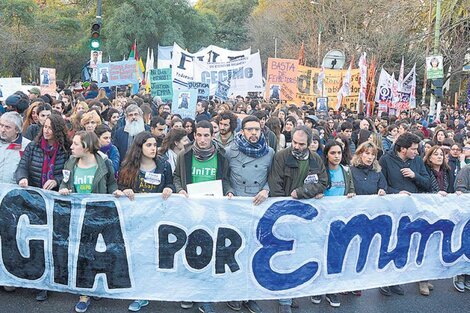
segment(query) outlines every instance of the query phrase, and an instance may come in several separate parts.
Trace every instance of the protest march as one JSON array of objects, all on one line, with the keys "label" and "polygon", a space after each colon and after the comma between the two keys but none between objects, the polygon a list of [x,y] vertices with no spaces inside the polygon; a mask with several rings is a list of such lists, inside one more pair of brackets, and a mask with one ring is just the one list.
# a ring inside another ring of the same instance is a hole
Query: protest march
[{"label": "protest march", "polygon": [[[61,64],[60,51],[32,66],[13,71],[1,61],[0,84],[0,287],[12,296],[21,289],[31,290],[31,301],[46,302],[51,295],[70,293],[78,300],[70,306],[77,312],[92,312],[99,299],[125,300],[128,311],[145,311],[151,302],[176,302],[181,309],[213,313],[223,304],[233,311],[270,312],[262,301],[272,301],[278,313],[292,313],[299,308],[298,299],[307,298],[313,308],[340,307],[343,300],[374,292],[383,299],[397,297],[437,297],[444,291],[433,283],[443,281],[456,295],[470,290],[470,47],[456,51],[462,60],[452,59],[445,33],[440,40],[437,13],[450,20],[448,5],[439,3],[429,11],[429,27],[435,26],[434,50],[430,43],[416,55],[403,50],[393,51],[393,58],[367,44],[353,45],[343,35],[332,41],[334,17],[311,25],[313,34],[293,45],[278,31],[274,38],[274,52],[248,40],[237,42],[227,21],[223,32],[213,20],[222,11],[229,11],[224,0],[217,6],[211,1],[172,3],[172,10],[187,10],[190,32],[198,44],[177,36],[180,25],[163,22],[161,35],[143,31],[123,37],[113,14],[108,27],[100,2],[85,49],[77,49],[75,65],[68,69]],[[286,12],[277,12],[272,1],[255,1],[241,29],[253,36],[267,31],[256,23],[277,15],[290,21],[300,12],[326,15],[332,9],[328,0],[278,4]],[[0,6],[0,13],[15,7],[15,18],[27,18],[21,14],[56,5],[34,1],[30,8],[19,8],[17,0],[7,0],[9,6]],[[207,27],[207,38],[201,40],[194,20],[197,16]],[[463,36],[470,34],[468,15],[463,15]],[[363,26],[372,34],[367,17],[365,13]],[[409,295],[408,286],[417,289],[417,295]],[[128,6],[129,16],[139,14]],[[126,54],[116,58],[125,45]]]}]

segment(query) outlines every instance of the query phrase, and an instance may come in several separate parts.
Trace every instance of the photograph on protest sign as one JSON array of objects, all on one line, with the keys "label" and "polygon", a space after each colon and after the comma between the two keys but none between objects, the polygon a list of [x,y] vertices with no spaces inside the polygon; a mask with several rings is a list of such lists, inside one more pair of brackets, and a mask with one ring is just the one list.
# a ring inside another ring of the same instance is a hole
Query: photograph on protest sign
[{"label": "photograph on protest sign", "polygon": [[90,68],[94,69],[97,68],[98,64],[102,63],[102,51],[96,51],[94,50],[90,52]]},{"label": "photograph on protest sign", "polygon": [[99,82],[102,83],[108,83],[109,81],[109,76],[108,78],[109,72],[109,68],[105,67],[101,68],[100,69]]},{"label": "photograph on protest sign", "polygon": [[172,107],[171,109],[174,114],[179,114],[183,119],[188,117],[194,119],[196,115],[197,93],[197,89],[190,89],[184,88],[186,89],[174,90],[173,95]]},{"label": "photograph on protest sign", "polygon": [[437,79],[442,78],[444,77],[443,58],[442,56],[436,55],[437,56],[432,56],[426,57],[426,71],[427,79]]},{"label": "photograph on protest sign", "polygon": [[54,68],[40,68],[39,73],[41,94],[46,94],[55,95],[56,93],[56,69]]},{"label": "photograph on protest sign", "polygon": [[316,111],[319,112],[327,112],[328,110],[328,98],[326,97],[317,97],[316,100]]}]

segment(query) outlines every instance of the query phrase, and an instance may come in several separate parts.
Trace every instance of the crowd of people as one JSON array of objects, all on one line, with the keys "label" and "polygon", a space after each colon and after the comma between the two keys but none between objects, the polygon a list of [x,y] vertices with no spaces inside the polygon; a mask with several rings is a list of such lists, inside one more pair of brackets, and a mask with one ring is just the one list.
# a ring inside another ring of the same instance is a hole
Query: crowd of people
[{"label": "crowd of people", "polygon": [[[141,93],[131,96],[121,89],[113,91],[98,88],[94,82],[85,88],[60,89],[59,96],[41,95],[39,88],[32,88],[28,94],[18,92],[8,97],[0,108],[3,112],[0,118],[0,182],[58,191],[62,195],[73,193],[95,193],[125,196],[134,201],[135,193],[158,193],[164,200],[176,193],[188,196],[187,189],[188,184],[221,179],[224,195],[230,198],[238,196],[251,197],[257,206],[269,197],[287,197],[303,199],[339,196],[403,194],[434,193],[443,195],[470,193],[470,113],[448,106],[433,121],[429,121],[427,108],[421,107],[392,116],[385,112],[368,117],[350,110],[316,112],[312,103],[276,103],[241,96],[224,102],[215,99],[198,101],[194,118],[184,118],[171,112],[171,103],[163,103],[160,98]],[[254,300],[226,302],[236,312],[243,306],[253,313],[263,312]],[[470,276],[460,275],[453,279],[454,288],[460,292],[470,289]],[[404,295],[403,287],[397,285],[378,288],[384,296]],[[297,305],[294,299],[279,299],[279,313],[288,313]],[[75,307],[76,312],[85,312],[92,301],[88,295],[81,295]],[[433,287],[430,282],[418,282],[419,293],[428,297]],[[138,311],[150,302],[138,298],[129,305],[129,311]],[[323,297],[333,307],[341,306],[338,294],[328,294]],[[198,303],[198,309],[204,313],[215,313],[212,303]],[[43,301],[48,298],[47,290],[37,292],[36,300]],[[310,300],[316,304],[322,303],[323,295],[313,295]],[[182,302],[181,306],[187,309],[193,307],[193,302]],[[360,296],[361,290],[350,290],[353,295]],[[10,292],[13,287],[3,287]]]}]

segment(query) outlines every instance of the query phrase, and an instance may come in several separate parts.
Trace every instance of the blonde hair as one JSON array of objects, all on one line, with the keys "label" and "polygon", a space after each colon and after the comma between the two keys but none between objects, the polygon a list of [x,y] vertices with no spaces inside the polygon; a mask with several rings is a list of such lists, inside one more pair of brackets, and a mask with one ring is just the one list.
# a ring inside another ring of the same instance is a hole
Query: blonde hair
[{"label": "blonde hair", "polygon": [[80,105],[84,107],[84,110],[85,112],[88,111],[89,107],[87,103],[85,101],[81,101],[77,103],[73,110],[73,114],[76,114],[77,112],[77,107]]},{"label": "blonde hair", "polygon": [[377,147],[374,143],[368,141],[363,143],[362,143],[356,150],[351,162],[352,166],[357,167],[361,165],[364,165],[362,161],[361,155],[369,149],[372,149],[373,154],[375,154],[375,158],[372,164],[372,169],[377,172],[381,172],[381,167],[377,159],[378,148]]},{"label": "blonde hair", "polygon": [[92,120],[94,120],[98,126],[99,125],[102,123],[101,120],[100,116],[98,114],[95,110],[92,110],[83,114],[81,120],[80,119],[80,124],[83,126]]}]

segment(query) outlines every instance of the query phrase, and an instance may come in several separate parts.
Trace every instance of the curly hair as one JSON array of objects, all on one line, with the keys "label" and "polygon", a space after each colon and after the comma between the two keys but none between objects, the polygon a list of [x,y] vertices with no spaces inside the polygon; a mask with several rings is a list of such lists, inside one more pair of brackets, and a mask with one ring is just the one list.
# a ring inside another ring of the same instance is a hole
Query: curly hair
[{"label": "curly hair", "polygon": [[147,132],[142,132],[137,135],[136,136],[131,146],[127,152],[122,164],[121,169],[119,173],[119,185],[128,188],[133,188],[134,185],[139,173],[141,161],[143,156],[143,150],[142,148],[144,144],[148,139],[153,138],[157,141],[157,137],[150,132],[146,131]]},{"label": "curly hair", "polygon": [[[58,113],[53,112],[46,120],[50,120],[55,139],[57,142],[59,147],[61,147],[65,152],[69,153],[70,143],[66,131],[67,131],[64,119],[63,120],[62,116]],[[40,143],[43,136],[43,128],[42,126],[35,140],[36,143]]]}]

